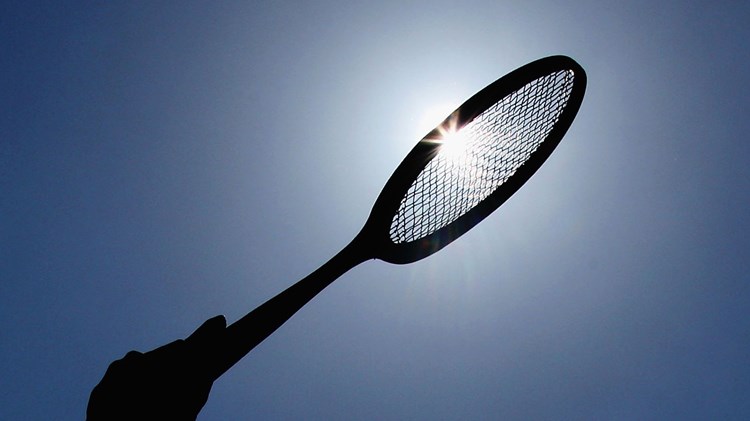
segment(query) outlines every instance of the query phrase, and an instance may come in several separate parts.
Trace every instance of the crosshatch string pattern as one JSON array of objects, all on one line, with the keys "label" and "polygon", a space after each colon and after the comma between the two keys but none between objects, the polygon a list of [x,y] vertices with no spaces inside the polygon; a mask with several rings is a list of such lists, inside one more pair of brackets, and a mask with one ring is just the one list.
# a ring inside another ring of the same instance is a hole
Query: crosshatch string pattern
[{"label": "crosshatch string pattern", "polygon": [[563,70],[534,80],[501,100],[483,112],[458,132],[460,141],[464,143],[458,150],[441,145],[441,149],[417,177],[402,200],[398,211],[393,218],[390,229],[390,238],[395,243],[404,243],[421,239],[450,224],[484,200],[511,177],[529,158],[545,139],[554,126],[568,101],[572,90],[574,76],[571,70]]}]

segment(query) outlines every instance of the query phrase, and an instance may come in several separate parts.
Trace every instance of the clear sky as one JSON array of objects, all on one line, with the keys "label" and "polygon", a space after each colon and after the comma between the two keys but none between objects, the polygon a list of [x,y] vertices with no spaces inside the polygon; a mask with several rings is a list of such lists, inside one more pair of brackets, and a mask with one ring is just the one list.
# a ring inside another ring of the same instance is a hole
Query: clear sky
[{"label": "clear sky", "polygon": [[421,124],[430,108],[452,108],[500,76],[532,60],[557,53],[572,56],[588,71],[589,83],[583,106],[565,139],[544,166],[514,197],[468,234],[427,260],[403,267],[370,260],[341,277],[217,382],[199,420],[254,419],[611,419],[750,419],[750,148],[747,137],[750,132],[750,12],[745,2],[560,1],[369,2],[5,2],[0,14],[0,420],[83,419],[89,394],[110,363],[132,349],[145,351],[189,334],[207,318],[224,313],[230,323],[326,262],[358,232],[387,177],[426,130]]}]

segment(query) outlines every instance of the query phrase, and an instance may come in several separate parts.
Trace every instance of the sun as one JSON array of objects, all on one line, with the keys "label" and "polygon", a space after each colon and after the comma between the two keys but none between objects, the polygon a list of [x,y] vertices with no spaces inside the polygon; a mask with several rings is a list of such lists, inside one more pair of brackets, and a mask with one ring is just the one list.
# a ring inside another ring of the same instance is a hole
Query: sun
[{"label": "sun", "polygon": [[447,103],[438,103],[427,108],[419,120],[417,126],[417,132],[420,137],[425,135],[441,123],[454,111],[456,105],[445,102]]},{"label": "sun", "polygon": [[448,118],[455,109],[455,105],[447,102],[439,102],[427,108],[419,120],[418,130],[421,136],[428,134],[434,129],[438,128],[439,136],[431,135],[429,139],[424,139],[424,141],[439,144],[439,153],[442,160],[456,164],[464,165],[468,153],[469,145],[469,133],[464,130],[457,130],[456,126],[457,122]]},{"label": "sun", "polygon": [[441,139],[437,140],[440,142],[440,154],[451,161],[460,159],[464,157],[467,151],[467,147],[468,143],[467,134],[465,131],[461,130],[456,131],[455,129],[451,128],[442,135]]}]

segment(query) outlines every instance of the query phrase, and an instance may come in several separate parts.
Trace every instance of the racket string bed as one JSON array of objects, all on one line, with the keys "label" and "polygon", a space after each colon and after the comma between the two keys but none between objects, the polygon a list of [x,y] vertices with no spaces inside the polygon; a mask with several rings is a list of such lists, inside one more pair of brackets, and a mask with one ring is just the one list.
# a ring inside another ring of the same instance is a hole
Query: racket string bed
[{"label": "racket string bed", "polygon": [[[448,134],[437,155],[429,162],[409,188],[392,220],[390,228],[390,240],[397,244],[419,240],[452,223],[485,199],[510,178],[542,143],[554,126],[566,105],[572,91],[574,76],[572,71],[562,70],[534,80],[487,109],[458,131],[455,136]],[[447,145],[450,141],[463,142],[460,146]]]}]

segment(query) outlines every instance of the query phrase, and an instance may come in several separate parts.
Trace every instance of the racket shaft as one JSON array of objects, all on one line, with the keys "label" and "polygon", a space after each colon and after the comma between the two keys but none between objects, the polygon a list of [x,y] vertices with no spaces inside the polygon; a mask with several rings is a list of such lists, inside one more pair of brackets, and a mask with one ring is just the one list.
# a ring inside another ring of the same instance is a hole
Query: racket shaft
[{"label": "racket shaft", "polygon": [[363,248],[357,246],[360,242],[356,239],[335,256],[315,271],[295,284],[264,303],[231,325],[226,328],[226,342],[224,348],[224,352],[217,368],[216,379],[246,355],[251,350],[276,330],[301,308],[332,282],[349,270],[369,258],[362,253]]}]

